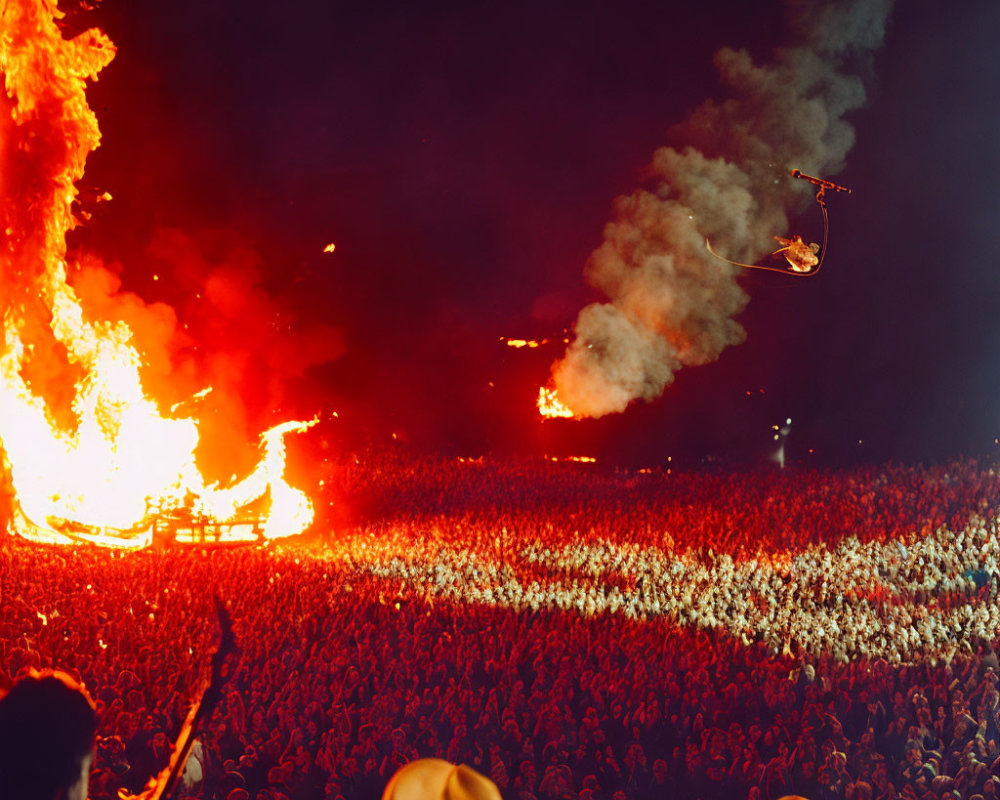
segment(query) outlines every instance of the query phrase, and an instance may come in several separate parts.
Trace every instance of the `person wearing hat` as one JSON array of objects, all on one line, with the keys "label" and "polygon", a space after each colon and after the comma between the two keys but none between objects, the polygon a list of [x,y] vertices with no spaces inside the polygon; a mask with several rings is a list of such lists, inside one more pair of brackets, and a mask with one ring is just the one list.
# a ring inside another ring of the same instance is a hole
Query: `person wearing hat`
[{"label": "person wearing hat", "polygon": [[495,783],[472,769],[464,765],[455,765],[441,759],[427,758],[410,762],[399,769],[391,778],[382,796],[382,800],[503,800]]}]

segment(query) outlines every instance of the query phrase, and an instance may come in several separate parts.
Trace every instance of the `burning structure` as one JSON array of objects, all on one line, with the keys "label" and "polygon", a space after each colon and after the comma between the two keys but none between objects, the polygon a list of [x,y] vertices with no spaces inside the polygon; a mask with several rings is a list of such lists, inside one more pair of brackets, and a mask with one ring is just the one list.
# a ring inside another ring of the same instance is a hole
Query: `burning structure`
[{"label": "burning structure", "polygon": [[85,541],[132,548],[150,543],[157,519],[190,520],[195,528],[211,525],[218,540],[259,535],[269,539],[301,532],[312,519],[309,497],[285,482],[285,434],[306,429],[312,423],[286,422],[270,429],[261,436],[262,457],[249,475],[226,486],[205,480],[195,459],[199,440],[199,419],[176,411],[180,405],[150,395],[143,386],[144,360],[127,322],[98,316],[86,307],[73,283],[81,268],[67,248],[67,235],[85,214],[78,201],[78,187],[88,155],[101,141],[97,121],[86,100],[85,88],[115,56],[115,46],[104,33],[93,28],[66,40],[60,29],[61,14],[53,0],[9,0],[0,8],[0,67],[5,85],[0,101],[0,423],[0,450],[15,531],[26,537],[49,542]]}]

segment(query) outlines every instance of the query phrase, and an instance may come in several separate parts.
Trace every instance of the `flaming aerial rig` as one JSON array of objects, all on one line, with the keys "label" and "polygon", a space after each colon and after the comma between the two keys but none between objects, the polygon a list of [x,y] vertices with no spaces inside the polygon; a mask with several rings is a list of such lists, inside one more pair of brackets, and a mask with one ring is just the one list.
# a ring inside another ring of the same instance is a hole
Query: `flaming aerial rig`
[{"label": "flaming aerial rig", "polygon": [[720,255],[713,247],[710,241],[706,238],[705,243],[708,250],[713,256],[730,264],[744,268],[762,270],[800,277],[808,277],[817,274],[822,266],[827,250],[829,231],[828,215],[825,194],[827,190],[850,194],[852,190],[828,180],[808,175],[796,168],[790,171],[792,177],[804,180],[818,187],[815,199],[821,209],[823,220],[823,237],[822,244],[804,242],[800,235],[794,235],[789,238],[778,236],[772,237],[782,246],[771,253],[772,257],[781,254],[789,266],[774,266],[763,264],[752,264],[735,261]]}]

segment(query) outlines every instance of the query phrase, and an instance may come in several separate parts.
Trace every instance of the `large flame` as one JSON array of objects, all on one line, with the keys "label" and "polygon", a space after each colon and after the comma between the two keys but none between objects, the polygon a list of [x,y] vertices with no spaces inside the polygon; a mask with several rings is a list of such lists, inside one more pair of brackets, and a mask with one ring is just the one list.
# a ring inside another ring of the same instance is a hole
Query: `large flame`
[{"label": "large flame", "polygon": [[309,498],[285,482],[284,433],[303,430],[313,423],[286,422],[262,435],[263,457],[251,475],[230,488],[205,484],[193,456],[200,436],[195,418],[163,415],[155,399],[145,394],[140,377],[142,360],[127,324],[90,320],[68,278],[66,235],[76,225],[72,206],[87,157],[100,141],[97,119],[86,102],[85,87],[112,59],[116,50],[106,35],[95,28],[66,41],[56,23],[63,16],[52,0],[7,0],[0,8],[0,65],[6,94],[0,98],[0,445],[15,493],[15,528],[24,536],[50,541],[85,539],[115,546],[146,544],[151,514],[183,508],[198,516],[224,522],[255,502],[262,506],[262,535],[271,538],[299,533],[313,519]]}]

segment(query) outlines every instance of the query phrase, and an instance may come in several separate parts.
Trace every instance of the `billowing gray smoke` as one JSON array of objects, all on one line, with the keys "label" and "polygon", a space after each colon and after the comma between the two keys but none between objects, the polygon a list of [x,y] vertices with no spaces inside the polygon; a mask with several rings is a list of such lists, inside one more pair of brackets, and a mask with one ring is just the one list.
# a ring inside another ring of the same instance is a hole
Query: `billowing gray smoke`
[{"label": "billowing gray smoke", "polygon": [[558,398],[578,416],[596,417],[623,410],[634,398],[658,398],[680,367],[714,362],[726,346],[741,343],[747,334],[735,319],[750,299],[736,282],[738,269],[708,254],[705,237],[730,258],[751,263],[775,247],[772,236],[788,231],[787,214],[803,210],[815,188],[787,178],[792,167],[817,176],[839,172],[854,141],[854,130],[843,117],[866,103],[863,75],[868,71],[872,51],[881,44],[892,0],[791,1],[790,5],[796,46],[776,51],[772,64],[757,67],[747,52],[722,49],[715,61],[731,97],[722,102],[707,101],[672,132],[682,146],[659,149],[650,168],[655,186],[615,200],[615,220],[605,228],[603,244],[593,253],[586,267],[586,280],[610,300],[582,309],[575,324],[576,336],[563,358],[552,367]]}]

